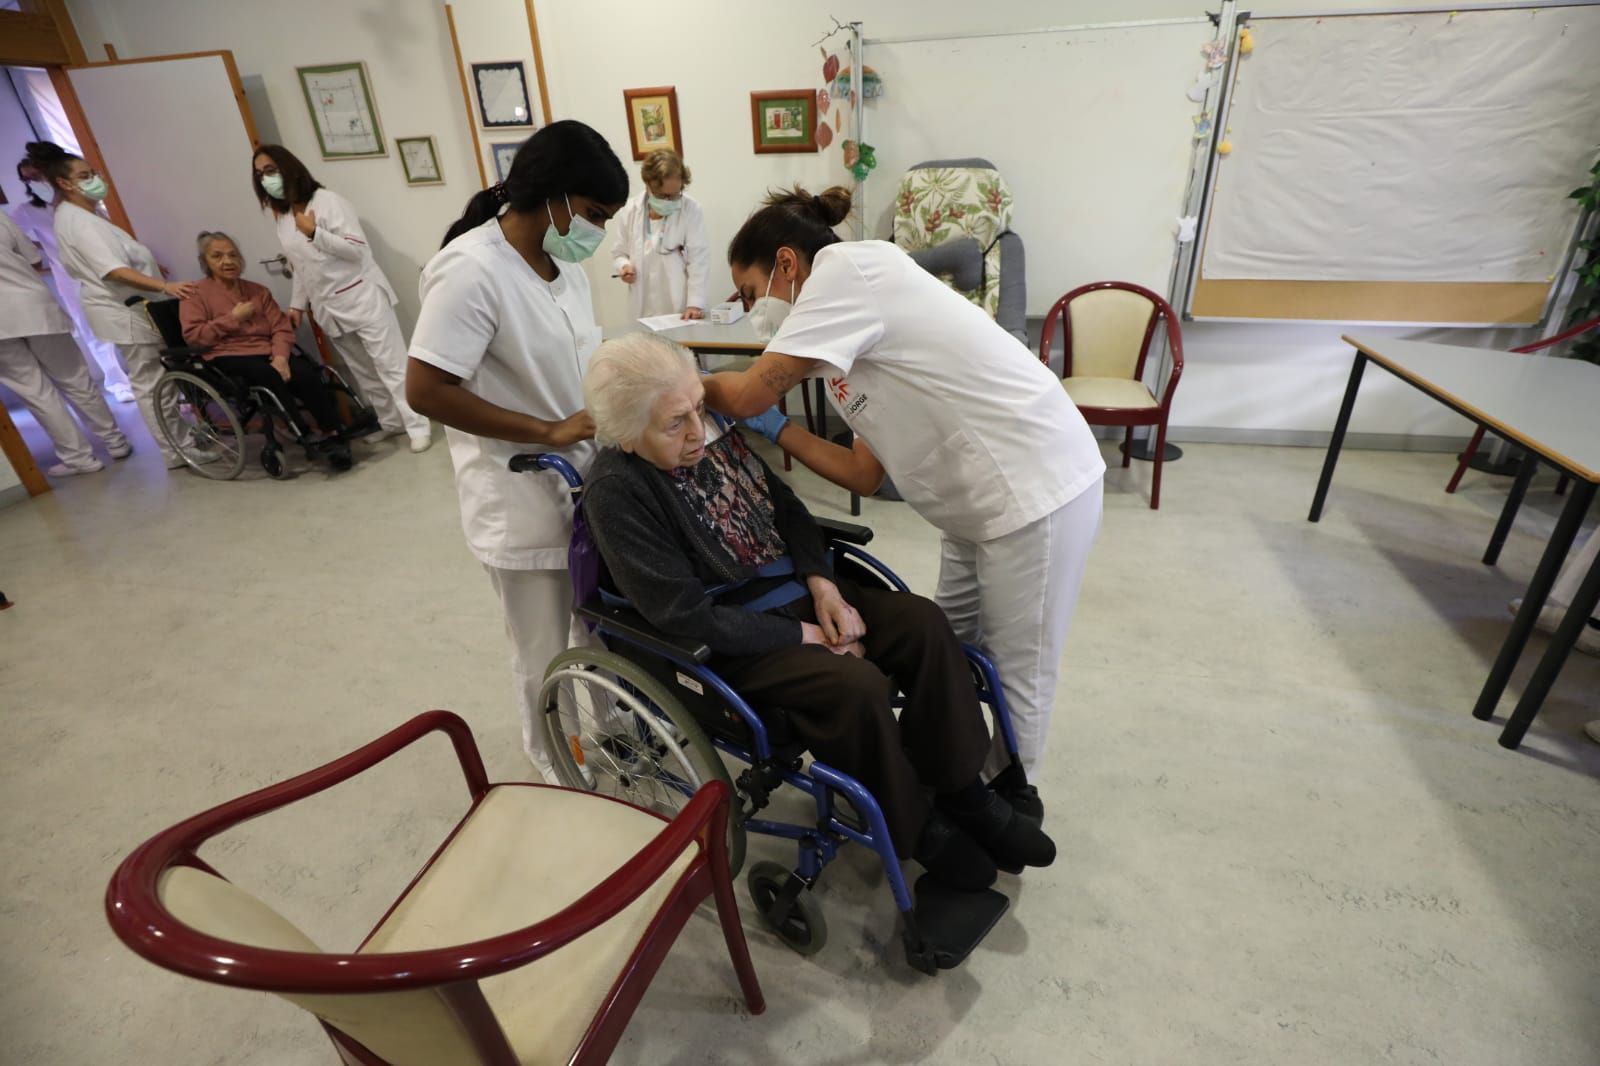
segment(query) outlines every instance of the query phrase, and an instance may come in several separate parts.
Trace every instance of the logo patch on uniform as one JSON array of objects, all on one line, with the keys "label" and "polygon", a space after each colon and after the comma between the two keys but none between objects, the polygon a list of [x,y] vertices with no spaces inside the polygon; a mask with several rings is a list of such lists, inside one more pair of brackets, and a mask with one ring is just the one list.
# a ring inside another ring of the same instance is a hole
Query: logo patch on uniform
[{"label": "logo patch on uniform", "polygon": [[850,392],[848,384],[843,377],[828,378],[828,386],[837,402],[841,405],[845,404]]}]

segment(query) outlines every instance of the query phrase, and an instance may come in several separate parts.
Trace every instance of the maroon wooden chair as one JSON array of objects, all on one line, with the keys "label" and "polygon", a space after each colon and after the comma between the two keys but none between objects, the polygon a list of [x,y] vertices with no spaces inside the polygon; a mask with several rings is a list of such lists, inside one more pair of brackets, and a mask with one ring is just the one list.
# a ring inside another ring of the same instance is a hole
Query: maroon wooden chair
[{"label": "maroon wooden chair", "polygon": [[[765,1007],[736,906],[725,847],[730,795],[724,783],[711,781],[671,820],[611,798],[543,785],[489,782],[469,727],[451,712],[431,710],[343,758],[199,814],[151,838],[119,865],[106,894],[107,915],[116,934],[136,953],[166,969],[214,984],[272,992],[317,1015],[346,1066],[456,1066],[460,1064],[604,1063],[608,1058],[663,959],[698,903],[712,895],[747,1007],[758,1015]],[[224,879],[197,852],[214,835],[354,777],[434,731],[446,734],[453,744],[471,799],[469,810],[358,949],[348,954],[325,952],[266,903]]]},{"label": "maroon wooden chair", "polygon": [[[1044,318],[1039,357],[1048,366],[1058,322],[1063,330],[1063,387],[1090,425],[1127,426],[1122,466],[1129,466],[1134,427],[1155,426],[1154,465],[1150,507],[1158,510],[1167,425],[1173,396],[1184,366],[1180,326],[1170,304],[1157,293],[1130,282],[1104,281],[1078,287],[1058,299]],[[1159,400],[1143,381],[1146,361],[1158,325],[1164,325],[1173,368]]]},{"label": "maroon wooden chair", "polygon": [[[1600,318],[1594,318],[1556,336],[1510,350],[1515,353],[1528,354],[1537,352],[1578,336],[1593,329],[1600,328]],[[1455,470],[1444,491],[1451,494],[1455,493],[1463,476],[1478,451],[1486,432],[1485,426],[1479,425],[1462,454]],[[1564,491],[1569,478],[1562,476],[1557,492]]]}]

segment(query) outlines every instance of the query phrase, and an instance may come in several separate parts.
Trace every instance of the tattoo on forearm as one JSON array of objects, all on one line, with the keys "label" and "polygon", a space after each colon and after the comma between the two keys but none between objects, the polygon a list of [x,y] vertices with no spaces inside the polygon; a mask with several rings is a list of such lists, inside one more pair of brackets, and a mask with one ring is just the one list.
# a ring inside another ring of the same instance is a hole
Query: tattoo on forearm
[{"label": "tattoo on forearm", "polygon": [[786,395],[794,386],[798,379],[797,375],[786,368],[775,364],[770,364],[762,368],[760,376],[763,383],[775,392],[780,397]]}]

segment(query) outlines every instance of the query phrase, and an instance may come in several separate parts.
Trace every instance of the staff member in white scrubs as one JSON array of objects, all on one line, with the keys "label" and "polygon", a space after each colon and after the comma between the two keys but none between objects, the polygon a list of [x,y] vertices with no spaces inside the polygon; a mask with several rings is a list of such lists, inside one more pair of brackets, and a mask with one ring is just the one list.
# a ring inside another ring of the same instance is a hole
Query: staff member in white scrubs
[{"label": "staff member in white scrubs", "polygon": [[639,171],[647,189],[628,203],[616,217],[617,240],[613,250],[613,264],[619,278],[629,286],[630,311],[634,318],[679,313],[683,319],[701,319],[706,314],[710,251],[703,211],[697,201],[683,191],[692,179],[690,171],[676,152],[664,149],[649,153]]},{"label": "staff member in white scrubs", "polygon": [[[46,141],[28,145],[30,163],[53,182],[58,194],[54,226],[63,266],[80,284],[80,298],[91,327],[99,338],[114,344],[133,387],[140,412],[169,469],[185,467],[185,460],[171,447],[161,429],[153,397],[154,387],[164,372],[160,359],[161,338],[142,306],[127,306],[127,299],[160,294],[181,299],[192,292],[194,284],[166,281],[151,251],[95,210],[108,193],[107,183],[84,160]],[[196,444],[188,451],[198,462],[217,454]],[[175,425],[178,415],[174,398],[168,417]]]},{"label": "staff member in white scrubs", "polygon": [[114,346],[96,338],[82,310],[78,284],[62,266],[54,231],[54,204],[57,198],[55,187],[24,158],[18,165],[17,174],[27,193],[25,200],[7,209],[23,233],[38,245],[49,268],[47,283],[72,319],[77,343],[86,355],[86,366],[97,386],[104,385],[118,402],[131,403],[135,400],[132,387],[118,362]]},{"label": "staff member in white scrubs", "polygon": [[320,185],[298,158],[280,145],[262,145],[252,159],[252,185],[259,202],[273,214],[279,241],[293,274],[289,318],[296,329],[308,308],[351,371],[361,392],[376,412],[381,429],[366,438],[370,443],[405,432],[413,452],[423,452],[432,444],[429,420],[415,412],[405,399],[406,343],[393,307],[398,297],[374,259],[355,210],[347,199]]},{"label": "staff member in white scrubs", "polygon": [[56,477],[100,471],[104,465],[94,456],[90,442],[67,410],[63,395],[77,408],[82,420],[103,443],[113,459],[122,459],[133,449],[116,424],[103,395],[91,379],[84,356],[71,336],[72,322],[38,274],[42,261],[39,250],[9,217],[0,212],[0,383],[16,393],[50,437],[60,461],[45,472]]},{"label": "staff member in white scrubs", "polygon": [[519,148],[505,182],[477,194],[446,236],[446,244],[424,268],[421,281],[422,306],[410,351],[406,391],[413,408],[445,424],[468,546],[482,564],[503,606],[527,755],[548,780],[556,780],[538,723],[537,700],[545,667],[580,636],[572,616],[572,593],[566,561],[573,517],[566,484],[552,474],[517,474],[507,468],[512,455],[532,451],[558,452],[585,473],[594,455],[593,422],[584,410],[583,376],[602,335],[593,313],[589,281],[580,264],[601,246],[606,222],[624,205],[628,176],[604,138],[583,123],[567,120],[543,127]]},{"label": "staff member in white scrubs", "polygon": [[[1054,701],[1059,664],[1090,549],[1100,527],[1104,465],[1095,437],[1056,379],[1025,347],[969,301],[917,266],[900,248],[883,241],[841,242],[833,230],[852,209],[849,190],[835,187],[816,197],[801,189],[775,194],[744,225],[728,247],[734,282],[768,348],[745,372],[714,374],[706,383],[707,405],[737,418],[759,415],[805,378],[825,376],[834,405],[855,433],[854,448],[839,447],[790,424],[776,433],[779,445],[817,473],[864,495],[876,491],[887,474],[910,505],[943,533],[938,600],[961,638],[986,649],[999,669],[1025,767],[1031,773],[1042,756]],[[1025,813],[1043,814],[1035,791],[1007,772],[990,783]],[[990,770],[1003,767],[998,738]]]}]

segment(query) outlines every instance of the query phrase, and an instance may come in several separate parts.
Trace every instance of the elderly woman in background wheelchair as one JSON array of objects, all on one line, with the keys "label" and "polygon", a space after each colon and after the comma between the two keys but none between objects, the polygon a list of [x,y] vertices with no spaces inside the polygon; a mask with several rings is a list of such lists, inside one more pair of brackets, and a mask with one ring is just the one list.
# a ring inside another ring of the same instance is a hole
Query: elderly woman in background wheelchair
[{"label": "elderly woman in background wheelchair", "polygon": [[[634,334],[604,344],[595,355],[585,382],[586,401],[604,449],[586,479],[584,508],[613,585],[652,626],[710,646],[716,672],[759,711],[781,705],[799,739],[817,758],[861,781],[881,805],[897,855],[915,860],[948,886],[975,892],[993,883],[997,870],[1050,865],[1056,848],[1036,822],[1021,815],[980,780],[990,740],[962,647],[938,606],[918,595],[862,586],[835,575],[817,525],[800,500],[750,448],[738,431],[706,415],[700,378],[688,351],[654,335]],[[897,720],[892,702],[897,688],[906,698]],[[715,596],[715,588],[732,583],[738,591]]]},{"label": "elderly woman in background wheelchair", "polygon": [[205,231],[197,237],[198,255],[204,277],[183,300],[179,308],[185,342],[208,349],[202,358],[243,386],[269,390],[290,418],[303,407],[315,421],[319,434],[303,441],[318,446],[336,469],[347,469],[354,463],[350,448],[344,441],[327,439],[337,433],[341,423],[333,391],[323,379],[318,365],[294,349],[294,327],[266,287],[242,278],[243,258],[235,241],[220,231]]}]

